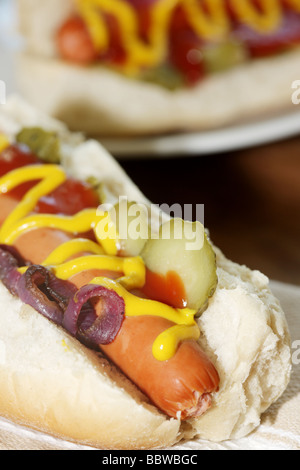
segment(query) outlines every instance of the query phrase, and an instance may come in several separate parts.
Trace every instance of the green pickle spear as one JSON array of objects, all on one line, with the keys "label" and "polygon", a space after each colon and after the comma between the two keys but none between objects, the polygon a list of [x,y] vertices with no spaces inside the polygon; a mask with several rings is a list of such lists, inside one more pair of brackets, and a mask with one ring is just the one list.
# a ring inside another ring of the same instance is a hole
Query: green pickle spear
[{"label": "green pickle spear", "polygon": [[185,288],[187,304],[187,307],[196,310],[200,314],[206,309],[209,299],[214,293],[218,283],[216,261],[216,256],[212,246],[209,241],[203,225],[199,222],[191,222],[176,218],[162,224],[158,237],[153,237],[148,240],[141,254],[148,269],[158,274],[165,275],[171,271],[175,271],[181,279]]},{"label": "green pickle spear", "polygon": [[120,197],[118,203],[108,208],[104,205],[99,207],[99,215],[105,214],[105,217],[101,223],[103,224],[103,230],[99,230],[99,237],[105,239],[111,239],[116,247],[118,253],[122,256],[129,256],[131,257],[138,256],[144,247],[149,237],[150,229],[148,214],[148,210],[144,204],[140,204],[133,202],[128,202],[126,198]]}]

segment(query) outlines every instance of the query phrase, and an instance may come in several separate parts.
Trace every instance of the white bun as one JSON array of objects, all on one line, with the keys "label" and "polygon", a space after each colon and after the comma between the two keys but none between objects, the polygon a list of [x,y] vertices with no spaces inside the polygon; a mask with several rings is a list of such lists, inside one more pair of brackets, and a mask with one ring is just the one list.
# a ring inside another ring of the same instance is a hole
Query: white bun
[{"label": "white bun", "polygon": [[[124,449],[162,447],[169,446],[185,437],[197,436],[214,441],[243,437],[259,425],[261,415],[284,391],[289,383],[291,371],[291,358],[290,339],[286,319],[279,303],[270,290],[268,279],[262,274],[231,262],[216,248],[219,284],[208,308],[198,321],[202,332],[200,342],[217,367],[221,378],[220,391],[213,396],[213,406],[205,415],[182,425],[179,421],[167,418],[148,403],[147,399],[109,363],[95,353],[87,350],[62,330],[13,297],[4,287],[0,285],[0,414],[9,419],[63,438],[102,448],[115,448]],[[111,197],[128,194],[131,199],[146,200],[119,166],[96,141],[90,140],[85,142],[80,135],[70,134],[64,126],[36,111],[15,96],[4,106],[0,108],[0,129],[12,138],[21,127],[38,125],[57,130],[63,142],[64,163],[69,173],[75,176],[104,176],[104,183],[108,184]]]},{"label": "white bun", "polygon": [[140,135],[213,129],[239,122],[295,110],[291,98],[292,91],[291,87],[298,74],[300,66],[300,51],[298,47],[291,52],[266,59],[256,60],[223,73],[213,75],[194,88],[169,91],[161,86],[130,79],[100,66],[90,67],[79,67],[58,59],[55,44],[55,32],[72,11],[72,1],[48,0],[19,0],[21,30],[26,40],[26,50],[19,58],[18,78],[20,92],[32,103],[48,114],[66,122],[70,129],[83,131],[91,135]]},{"label": "white bun", "polygon": [[178,439],[180,422],[173,420],[169,420],[148,403],[145,397],[106,360],[85,348],[59,328],[16,299],[1,285],[0,289],[1,305],[0,348],[1,352],[0,365],[1,388],[0,415],[33,428],[47,432],[59,437],[76,441],[88,445],[109,448],[134,449],[170,445]]},{"label": "white bun", "polygon": [[200,436],[209,440],[220,441],[234,438],[238,439],[246,435],[259,425],[261,415],[273,402],[277,400],[289,383],[291,371],[290,339],[286,319],[279,302],[274,297],[269,287],[269,280],[261,273],[236,264],[225,258],[216,247],[219,283],[217,290],[208,308],[200,318],[199,324],[203,334],[201,341],[204,350],[211,351],[216,358],[215,364],[221,376],[220,390],[215,399],[215,404],[196,424]]}]

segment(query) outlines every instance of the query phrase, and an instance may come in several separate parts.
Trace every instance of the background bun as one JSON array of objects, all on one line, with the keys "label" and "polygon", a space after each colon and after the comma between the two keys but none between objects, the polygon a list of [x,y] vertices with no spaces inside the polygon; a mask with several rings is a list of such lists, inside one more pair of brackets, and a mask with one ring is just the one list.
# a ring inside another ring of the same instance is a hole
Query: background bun
[{"label": "background bun", "polygon": [[[261,414],[284,392],[290,379],[291,369],[290,337],[285,316],[279,303],[270,290],[268,279],[262,274],[227,260],[216,247],[219,285],[206,310],[199,320],[201,331],[201,344],[216,366],[221,378],[220,391],[213,395],[213,406],[206,414],[196,420],[191,420],[180,427],[180,423],[159,413],[138,390],[102,357],[82,346],[65,332],[13,297],[4,287],[0,285],[0,414],[12,420],[61,437],[102,448],[145,448],[170,446],[181,439],[195,436],[214,441],[243,437],[259,425]],[[62,140],[63,163],[70,175],[85,178],[92,175],[102,181],[113,202],[122,194],[140,202],[148,202],[114,159],[94,140],[85,141],[81,135],[69,133],[65,126],[39,112],[15,96],[0,108],[0,129],[11,138],[23,126],[40,126],[57,130]]]}]

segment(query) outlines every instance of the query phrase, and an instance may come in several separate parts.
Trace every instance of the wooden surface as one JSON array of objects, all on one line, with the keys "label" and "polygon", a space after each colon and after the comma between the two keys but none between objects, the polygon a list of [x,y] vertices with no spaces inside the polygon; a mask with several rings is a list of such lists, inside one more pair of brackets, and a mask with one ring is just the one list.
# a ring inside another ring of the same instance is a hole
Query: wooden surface
[{"label": "wooden surface", "polygon": [[247,264],[250,268],[261,270],[272,279],[293,284],[300,285],[300,137],[265,146],[226,154],[203,157],[185,157],[173,159],[147,159],[121,162],[123,167],[151,201],[158,204],[205,204],[205,225],[210,229],[211,237],[229,258],[241,264]]}]

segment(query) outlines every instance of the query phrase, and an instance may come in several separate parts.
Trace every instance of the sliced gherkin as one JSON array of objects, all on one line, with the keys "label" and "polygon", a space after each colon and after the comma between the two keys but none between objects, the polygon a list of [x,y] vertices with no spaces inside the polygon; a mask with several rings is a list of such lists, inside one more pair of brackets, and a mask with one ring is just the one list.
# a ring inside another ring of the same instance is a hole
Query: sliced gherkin
[{"label": "sliced gherkin", "polygon": [[17,142],[25,145],[38,157],[43,161],[49,163],[58,164],[61,160],[61,146],[59,138],[55,132],[47,131],[43,129],[36,127],[31,127],[29,128],[24,128],[17,134],[16,139]]},{"label": "sliced gherkin", "polygon": [[[111,225],[119,252],[122,256],[138,256],[144,247],[149,237],[150,229],[148,221],[148,209],[144,204],[140,204],[133,202],[128,202],[126,198],[120,198],[118,203],[106,210],[104,204],[102,208],[100,205],[100,211],[106,213],[110,218],[105,220]],[[101,239],[101,234],[98,235]]]},{"label": "sliced gherkin", "polygon": [[139,79],[147,82],[155,84],[160,85],[170,90],[176,90],[180,88],[184,85],[183,77],[175,67],[173,67],[169,64],[164,64],[155,68],[147,68],[140,73]]},{"label": "sliced gherkin", "polygon": [[165,275],[171,271],[175,271],[180,277],[184,285],[186,294],[187,307],[196,310],[199,314],[204,311],[208,304],[208,300],[214,293],[218,283],[216,261],[216,256],[212,246],[208,239],[203,226],[200,222],[191,222],[180,219],[172,219],[161,226],[159,236],[148,240],[141,254],[148,269],[158,274]]},{"label": "sliced gherkin", "polygon": [[231,68],[240,64],[246,61],[248,57],[246,49],[244,45],[240,42],[232,39],[226,42],[218,43],[213,43],[209,45],[203,49],[203,58],[206,69],[208,73],[212,73],[221,72]]}]

